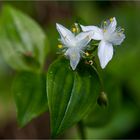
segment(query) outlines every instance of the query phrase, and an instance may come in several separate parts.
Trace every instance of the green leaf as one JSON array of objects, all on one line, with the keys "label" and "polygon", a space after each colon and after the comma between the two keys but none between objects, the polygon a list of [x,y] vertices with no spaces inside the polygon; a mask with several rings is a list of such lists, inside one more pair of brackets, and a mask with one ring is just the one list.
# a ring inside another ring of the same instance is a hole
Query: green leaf
[{"label": "green leaf", "polygon": [[47,111],[48,107],[46,93],[46,79],[44,75],[37,74],[29,72],[22,72],[18,74],[13,84],[13,91],[16,104],[17,112],[18,122],[21,127],[25,126],[26,124],[34,118],[38,116],[44,112]]},{"label": "green leaf", "polygon": [[50,67],[48,71],[47,80],[47,89],[48,103],[50,112],[51,120],[51,129],[52,137],[54,137],[61,133],[66,129],[70,127],[82,119],[88,113],[95,103],[99,92],[99,80],[97,75],[95,71],[88,65],[84,65],[83,63],[79,64],[79,65],[76,71],[73,71],[70,67],[69,61],[64,58],[59,58],[61,59],[56,60]]},{"label": "green leaf", "polygon": [[106,75],[104,79],[105,94],[106,92],[108,99],[108,104],[105,108],[101,107],[100,107],[97,103],[94,107],[84,120],[84,124],[89,127],[93,127],[96,128],[105,126],[107,123],[111,122],[111,121],[114,117],[119,109],[120,109],[121,103],[121,94],[120,85],[116,78],[113,75],[109,74],[106,73]]},{"label": "green leaf", "polygon": [[13,68],[17,70],[40,71],[39,70],[43,67],[46,54],[48,51],[47,40],[45,34],[36,22],[31,19],[31,18],[17,10],[16,10],[9,6],[5,6],[4,8],[3,6],[2,13],[0,23],[0,50],[7,63]]}]

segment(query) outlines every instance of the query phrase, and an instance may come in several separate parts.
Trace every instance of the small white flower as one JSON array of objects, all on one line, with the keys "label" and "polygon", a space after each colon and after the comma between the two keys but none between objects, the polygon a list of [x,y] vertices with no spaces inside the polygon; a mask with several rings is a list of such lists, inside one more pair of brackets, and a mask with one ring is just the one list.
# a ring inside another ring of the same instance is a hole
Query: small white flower
[{"label": "small white flower", "polygon": [[100,44],[99,42],[98,51],[98,55],[100,62],[102,68],[106,68],[105,67],[112,58],[113,56],[113,45],[120,45],[123,41],[125,39],[125,35],[123,33],[123,29],[119,27],[120,28],[116,28],[117,24],[115,17],[111,18],[109,19],[111,20],[104,21],[103,26],[100,28],[96,26],[83,26],[81,25],[82,30],[85,31],[93,31],[94,34],[92,35],[92,39],[97,40],[101,40]]},{"label": "small white flower", "polygon": [[81,54],[87,45],[90,41],[91,40],[92,32],[82,32],[75,36],[72,32],[63,26],[57,23],[56,22],[56,27],[61,37],[61,39],[60,40],[66,50],[65,54],[70,60],[70,64],[73,70],[75,70],[80,60]]}]

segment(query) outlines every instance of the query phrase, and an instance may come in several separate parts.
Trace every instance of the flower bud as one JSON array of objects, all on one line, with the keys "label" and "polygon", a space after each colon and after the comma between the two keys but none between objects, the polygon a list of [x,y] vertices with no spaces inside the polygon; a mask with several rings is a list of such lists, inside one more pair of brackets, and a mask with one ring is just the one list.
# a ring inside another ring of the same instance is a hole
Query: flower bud
[{"label": "flower bud", "polygon": [[100,106],[105,107],[108,105],[108,99],[106,94],[103,90],[98,97],[97,102]]}]

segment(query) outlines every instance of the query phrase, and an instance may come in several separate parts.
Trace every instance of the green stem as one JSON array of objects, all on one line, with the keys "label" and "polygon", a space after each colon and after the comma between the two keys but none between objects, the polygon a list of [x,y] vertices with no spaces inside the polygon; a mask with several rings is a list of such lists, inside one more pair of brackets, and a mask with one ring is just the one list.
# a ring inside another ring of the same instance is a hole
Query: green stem
[{"label": "green stem", "polygon": [[99,79],[101,86],[101,90],[104,91],[104,86],[103,81],[99,73],[94,65],[91,65],[92,67],[96,72],[99,78]]},{"label": "green stem", "polygon": [[78,126],[77,124],[78,129],[81,139],[86,139],[86,134],[84,126],[82,121],[78,122]]}]

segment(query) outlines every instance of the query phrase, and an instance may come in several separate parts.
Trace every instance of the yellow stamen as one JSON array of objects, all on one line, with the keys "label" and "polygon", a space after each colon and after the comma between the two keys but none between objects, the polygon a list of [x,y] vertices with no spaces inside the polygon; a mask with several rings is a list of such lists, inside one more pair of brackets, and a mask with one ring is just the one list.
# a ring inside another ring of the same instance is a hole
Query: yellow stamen
[{"label": "yellow stamen", "polygon": [[89,53],[87,52],[84,53],[86,54],[84,55],[89,56]]},{"label": "yellow stamen", "polygon": [[74,33],[78,30],[74,27],[72,29],[73,34]]},{"label": "yellow stamen", "polygon": [[62,44],[58,44],[58,48],[61,48],[59,49],[63,48],[63,45]]},{"label": "yellow stamen", "polygon": [[107,23],[105,20],[104,22],[105,26]]},{"label": "yellow stamen", "polygon": [[104,29],[103,28],[103,32],[106,32],[108,30]]},{"label": "yellow stamen", "polygon": [[110,22],[113,22],[113,18],[110,18]]},{"label": "yellow stamen", "polygon": [[124,31],[126,29],[123,28],[120,30]]}]

